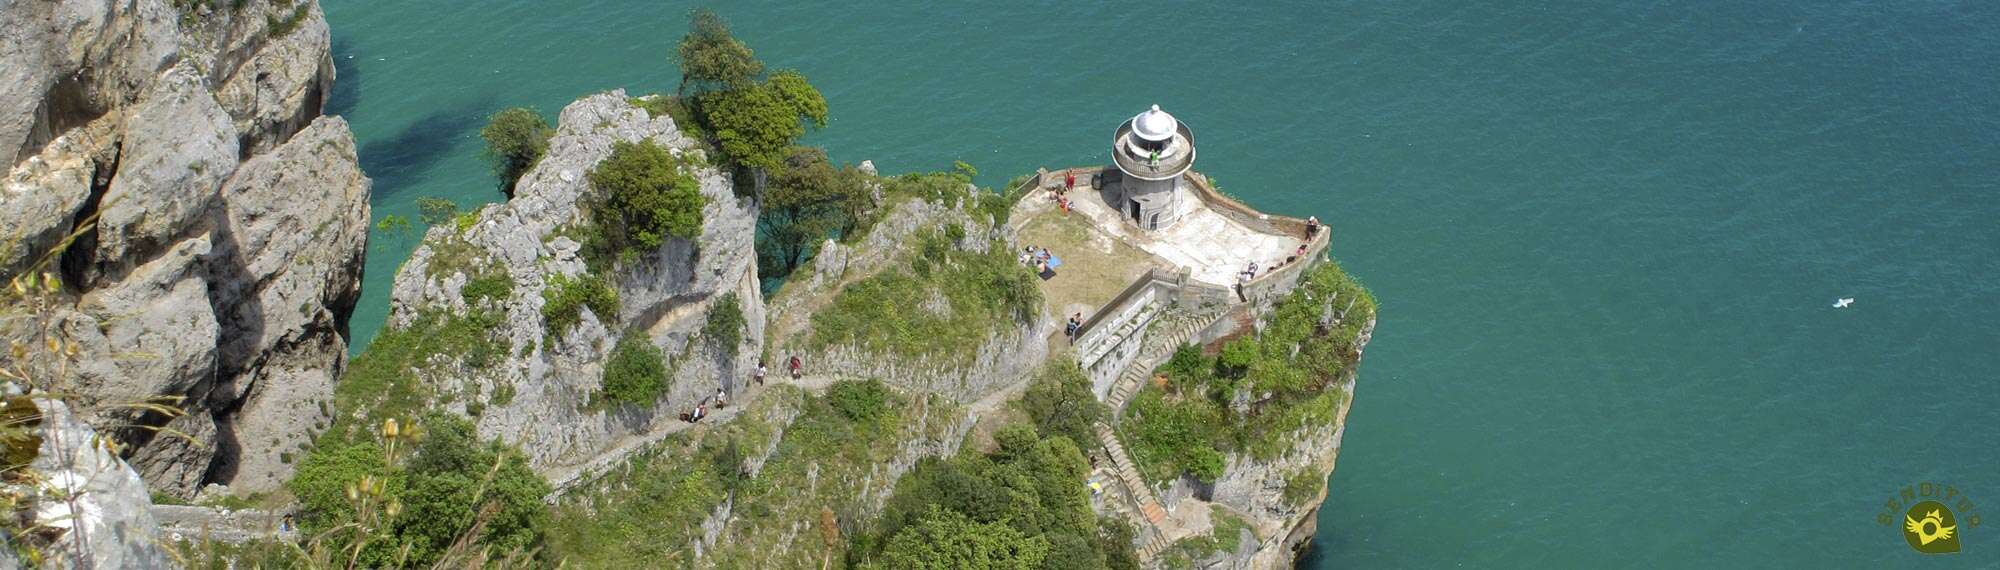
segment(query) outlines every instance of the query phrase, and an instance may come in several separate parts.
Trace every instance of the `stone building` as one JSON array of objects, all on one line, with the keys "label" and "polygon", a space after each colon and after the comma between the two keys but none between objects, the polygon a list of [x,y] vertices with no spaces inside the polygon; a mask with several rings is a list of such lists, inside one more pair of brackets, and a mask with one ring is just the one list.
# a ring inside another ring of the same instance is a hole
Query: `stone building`
[{"label": "stone building", "polygon": [[1153,104],[1150,109],[1135,116],[1119,126],[1114,135],[1112,157],[1120,175],[1106,181],[1107,189],[1127,221],[1147,230],[1155,230],[1173,224],[1186,210],[1180,206],[1183,192],[1177,191],[1196,156],[1193,133],[1185,124]]}]

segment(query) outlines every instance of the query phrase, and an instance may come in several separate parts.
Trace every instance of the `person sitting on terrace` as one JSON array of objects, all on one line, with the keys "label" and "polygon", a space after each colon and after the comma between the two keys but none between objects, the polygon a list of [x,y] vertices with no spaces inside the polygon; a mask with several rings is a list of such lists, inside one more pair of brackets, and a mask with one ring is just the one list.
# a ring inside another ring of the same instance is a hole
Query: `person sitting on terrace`
[{"label": "person sitting on terrace", "polygon": [[1317,216],[1309,216],[1306,226],[1306,235],[1308,239],[1310,239],[1315,236],[1320,228],[1320,224],[1316,217]]}]

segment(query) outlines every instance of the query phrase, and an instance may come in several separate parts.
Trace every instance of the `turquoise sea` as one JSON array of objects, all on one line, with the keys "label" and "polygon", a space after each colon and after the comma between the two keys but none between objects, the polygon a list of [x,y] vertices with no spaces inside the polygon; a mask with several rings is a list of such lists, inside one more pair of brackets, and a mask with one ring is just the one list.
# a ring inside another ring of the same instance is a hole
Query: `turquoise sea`
[{"label": "turquoise sea", "polygon": [[[2000,567],[2000,103],[2000,1],[1970,0],[1690,2],[1622,0],[1597,2],[1324,1],[1259,3],[890,2],[751,2],[716,6],[768,64],[802,70],[827,94],[834,120],[811,140],[842,162],[872,159],[885,173],[940,169],[964,159],[991,185],[1025,171],[1106,161],[1107,139],[1119,121],[1157,102],[1200,134],[1200,170],[1264,209],[1329,221],[1336,255],[1379,294],[1383,305],[1309,567],[1698,567],[1761,568]],[[340,77],[329,110],[350,120],[375,187],[375,215],[411,215],[418,196],[444,196],[468,207],[498,199],[475,133],[487,114],[527,104],[551,115],[572,98],[602,89],[672,90],[677,73],[667,57],[691,5],[671,1],[326,1]],[[1961,489],[1993,523],[1960,527],[1965,553],[1920,557],[1875,516],[1898,489],[1928,480]],[[359,347],[384,320],[388,283],[416,237],[378,234],[371,243],[363,299],[351,325]]]}]

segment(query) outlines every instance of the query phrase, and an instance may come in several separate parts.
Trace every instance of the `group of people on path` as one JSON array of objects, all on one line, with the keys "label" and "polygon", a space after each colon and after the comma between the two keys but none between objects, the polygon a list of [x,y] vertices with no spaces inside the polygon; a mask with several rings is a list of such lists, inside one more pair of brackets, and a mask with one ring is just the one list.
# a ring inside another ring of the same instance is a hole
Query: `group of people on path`
[{"label": "group of people on path", "polygon": [[1050,199],[1054,201],[1065,216],[1071,211],[1071,205],[1070,200],[1067,195],[1069,191],[1074,189],[1075,181],[1075,176],[1074,172],[1067,172],[1065,178],[1064,185],[1060,188],[1050,194]]},{"label": "group of people on path", "polygon": [[[1292,254],[1284,259],[1275,261],[1263,269],[1263,273],[1268,274],[1298,261],[1307,255],[1311,242],[1323,227],[1314,215],[1306,219],[1305,234],[1305,240],[1300,243]],[[1258,277],[1260,269],[1258,262],[1251,261],[1243,271],[1239,272],[1238,277],[1239,294],[1243,294],[1242,288]]]},{"label": "group of people on path", "polygon": [[[712,401],[717,409],[725,408],[728,404],[728,390],[726,386],[719,386],[715,395],[704,398],[692,411],[680,414],[680,420],[689,423],[695,423],[709,416],[708,404]],[[802,359],[795,354],[788,357],[787,366],[794,381],[802,379]],[[761,359],[752,373],[752,380],[755,386],[764,385],[768,372],[767,362]]]}]

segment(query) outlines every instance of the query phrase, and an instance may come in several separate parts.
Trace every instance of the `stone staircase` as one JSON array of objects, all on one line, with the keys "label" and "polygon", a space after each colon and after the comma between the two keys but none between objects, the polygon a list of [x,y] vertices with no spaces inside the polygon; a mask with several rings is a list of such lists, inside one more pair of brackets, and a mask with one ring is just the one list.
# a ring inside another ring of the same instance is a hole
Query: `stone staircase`
[{"label": "stone staircase", "polygon": [[[1171,546],[1167,527],[1171,522],[1152,487],[1146,484],[1109,423],[1099,422],[1095,427],[1096,434],[1111,463],[1109,474],[1124,488],[1129,504],[1111,500],[1114,509],[1137,521],[1143,521],[1144,525],[1139,529],[1146,538],[1137,551],[1141,565],[1149,567],[1159,553]],[[1177,313],[1165,318],[1149,334],[1141,354],[1126,367],[1113,387],[1105,402],[1111,408],[1114,422],[1121,418],[1125,406],[1155,368],[1167,359],[1197,333],[1219,320],[1227,311],[1212,311],[1192,314]]]},{"label": "stone staircase", "polygon": [[1218,321],[1227,311],[1212,311],[1205,313],[1177,313],[1164,318],[1154,331],[1150,332],[1140,355],[1124,369],[1110,391],[1105,402],[1110,408],[1114,418],[1122,418],[1125,406],[1143,385],[1154,369],[1166,360],[1197,333]]}]

